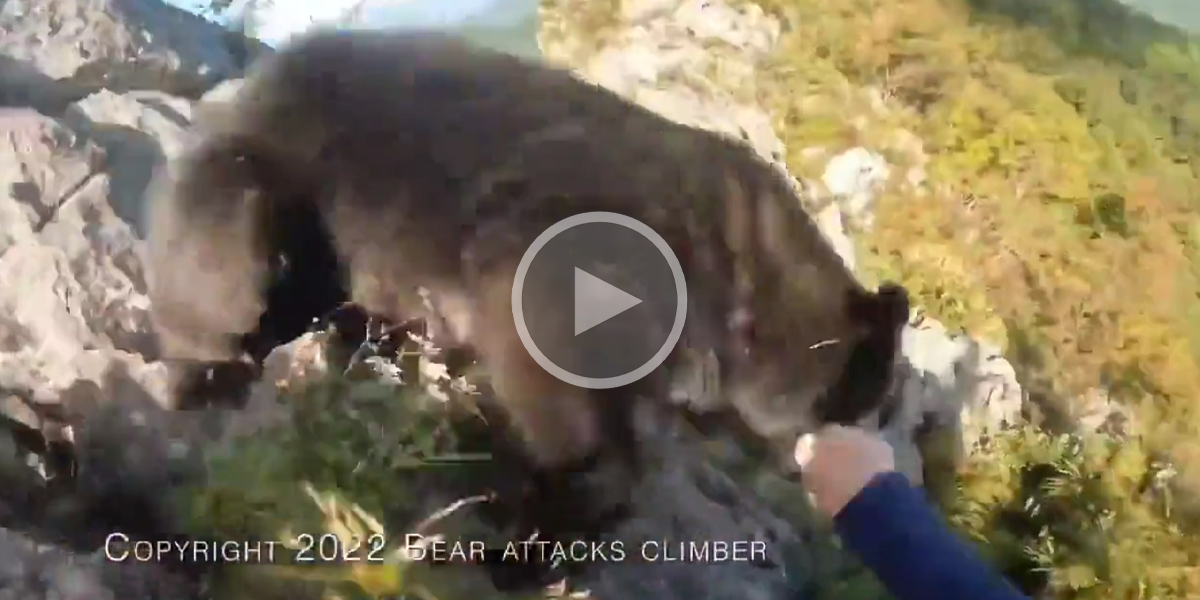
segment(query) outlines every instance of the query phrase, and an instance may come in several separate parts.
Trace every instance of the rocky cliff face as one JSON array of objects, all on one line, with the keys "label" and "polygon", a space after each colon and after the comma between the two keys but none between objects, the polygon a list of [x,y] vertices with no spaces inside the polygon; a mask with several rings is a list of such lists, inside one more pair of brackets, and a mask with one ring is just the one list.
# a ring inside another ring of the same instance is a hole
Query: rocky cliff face
[{"label": "rocky cliff face", "polygon": [[[149,330],[142,257],[142,195],[153,167],[176,150],[202,93],[235,75],[248,46],[233,44],[220,28],[154,0],[10,0],[0,3],[0,321],[0,409],[7,427],[0,435],[0,488],[0,577],[0,598],[176,598],[199,593],[153,566],[107,563],[78,532],[105,527],[71,519],[41,505],[52,485],[32,475],[28,465],[49,468],[27,456],[28,440],[42,436],[56,444],[74,444],[90,474],[80,485],[97,493],[125,485],[168,489],[176,476],[165,463],[176,438],[199,440],[202,422],[162,411],[163,375]],[[609,19],[608,36],[586,45],[566,1],[547,5],[542,45],[551,59],[569,63],[581,74],[671,118],[741,138],[782,169],[783,148],[768,114],[753,103],[756,66],[771,53],[781,25],[759,10],[708,0],[626,0]],[[904,365],[898,409],[882,424],[906,471],[919,482],[923,473],[917,433],[935,425],[958,433],[965,452],[982,430],[1000,426],[1021,411],[1025,398],[1011,367],[991,345],[948,333],[939,324],[916,313],[904,339]],[[707,467],[691,446],[681,445],[673,459],[687,463],[640,492],[647,509],[629,535],[656,535],[664,526],[684,530],[696,539],[779,539],[804,547],[804,536],[746,489]],[[706,571],[659,569],[650,577],[632,568],[596,579],[592,588],[598,597],[647,593],[677,597],[703,590],[706,597],[777,597],[804,589],[804,576],[783,568],[728,565]],[[821,181],[796,181],[826,234],[852,266],[856,259],[846,223],[868,223],[872,199],[893,168],[872,148],[857,148],[830,158]],[[733,496],[729,502],[713,502],[712,494]],[[904,179],[919,183],[924,175],[910,172]]]}]

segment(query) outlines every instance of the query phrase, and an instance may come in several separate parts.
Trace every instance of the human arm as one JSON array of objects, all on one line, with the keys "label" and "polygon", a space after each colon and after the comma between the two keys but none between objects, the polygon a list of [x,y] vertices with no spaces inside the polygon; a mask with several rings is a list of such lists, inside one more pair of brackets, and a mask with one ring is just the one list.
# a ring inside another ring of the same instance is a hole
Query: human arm
[{"label": "human arm", "polygon": [[796,454],[808,489],[818,510],[833,518],[835,528],[848,548],[856,554],[898,600],[1030,600],[1017,590],[950,528],[918,489],[912,487],[903,475],[895,471],[890,447],[883,441],[856,428],[830,427],[802,443]]}]

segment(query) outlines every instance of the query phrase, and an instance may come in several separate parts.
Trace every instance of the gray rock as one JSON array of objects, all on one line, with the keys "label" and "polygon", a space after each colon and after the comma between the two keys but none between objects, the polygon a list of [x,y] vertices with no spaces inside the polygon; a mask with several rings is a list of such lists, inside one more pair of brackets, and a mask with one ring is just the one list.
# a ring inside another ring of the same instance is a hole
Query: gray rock
[{"label": "gray rock", "polygon": [[0,112],[0,127],[9,143],[0,147],[0,189],[9,190],[7,197],[0,197],[0,214],[7,215],[7,243],[0,251],[0,279],[20,284],[0,287],[0,310],[20,330],[25,342],[16,347],[0,349],[0,385],[32,390],[43,399],[71,384],[87,366],[124,354],[155,356],[137,232],[142,194],[151,170],[180,132],[182,123],[163,115],[176,100],[153,93],[131,93],[125,97],[104,91],[71,106],[63,119],[54,119],[27,109]]},{"label": "gray rock", "polygon": [[233,99],[242,86],[244,81],[242,78],[226,80],[215,86],[201,97],[196,107],[199,112],[209,106],[218,106]]},{"label": "gray rock", "polygon": [[[103,88],[119,91],[147,89],[195,98],[217,82],[237,74],[239,65],[226,47],[227,31],[199,17],[160,2],[136,0],[10,0],[0,5],[0,80],[25,76],[25,84],[43,88],[33,91],[34,97],[58,103]],[[32,81],[34,73],[41,74],[40,81]]]},{"label": "gray rock", "polygon": [[1138,429],[1138,422],[1132,409],[1128,406],[1120,404],[1101,386],[1089,390],[1068,407],[1072,411],[1070,415],[1081,431],[1101,433],[1122,439],[1135,433]]},{"label": "gray rock", "polygon": [[29,600],[39,598],[50,600],[112,600],[138,598],[153,598],[159,600],[182,600],[196,598],[196,589],[185,581],[164,571],[153,564],[128,562],[118,563],[108,561],[103,554],[81,555],[65,551],[52,545],[41,544],[19,533],[0,529],[0,600]]},{"label": "gray rock", "polygon": [[[78,511],[92,500],[123,493],[151,497],[171,484],[166,448],[174,427],[129,428],[118,425],[158,407],[165,394],[163,365],[151,361],[156,355],[149,325],[139,233],[142,197],[151,170],[177,147],[191,114],[191,102],[171,93],[196,94],[233,71],[216,36],[220,29],[158,2],[12,2],[0,4],[0,103],[16,107],[0,109],[0,284],[0,391],[6,392],[1,416],[22,427],[41,429],[47,440],[74,441],[81,474],[72,500],[47,504],[40,480],[18,461],[2,471],[6,520],[49,540],[85,540],[105,525]],[[6,570],[0,574],[0,598],[187,598],[196,592],[194,584],[179,582],[154,565],[117,565],[0,529],[0,550]],[[159,518],[146,513],[147,524]]]},{"label": "gray rock", "polygon": [[994,347],[962,335],[951,335],[935,320],[918,316],[904,332],[902,376],[899,385],[899,404],[883,432],[896,450],[898,466],[915,482],[923,482],[921,455],[917,447],[918,431],[930,426],[949,431],[959,440],[960,457],[972,451],[985,434],[1019,422],[1026,398],[1013,368]]},{"label": "gray rock", "polygon": [[881,186],[886,182],[891,172],[891,167],[882,156],[865,148],[856,147],[835,156],[827,163],[822,179],[824,186],[837,200],[843,211],[853,219],[869,223],[870,219],[869,211]]}]

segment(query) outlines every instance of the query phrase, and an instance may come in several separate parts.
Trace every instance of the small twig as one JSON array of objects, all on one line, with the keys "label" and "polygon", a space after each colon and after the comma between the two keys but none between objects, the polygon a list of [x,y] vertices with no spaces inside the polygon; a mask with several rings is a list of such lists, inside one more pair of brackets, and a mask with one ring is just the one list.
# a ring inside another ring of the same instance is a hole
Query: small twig
[{"label": "small twig", "polygon": [[481,453],[454,453],[422,458],[423,464],[454,464],[470,462],[477,462],[491,459],[492,455],[488,453],[479,452]]},{"label": "small twig", "polygon": [[444,519],[465,506],[489,502],[493,500],[493,495],[477,495],[458,500],[451,504],[435,512],[415,525],[412,529],[413,533],[421,534],[431,526]]}]

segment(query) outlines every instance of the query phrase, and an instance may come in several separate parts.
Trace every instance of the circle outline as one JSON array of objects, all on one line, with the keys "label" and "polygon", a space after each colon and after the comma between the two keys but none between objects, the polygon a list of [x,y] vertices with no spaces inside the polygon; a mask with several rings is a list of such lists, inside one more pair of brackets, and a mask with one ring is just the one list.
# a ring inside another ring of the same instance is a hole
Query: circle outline
[{"label": "circle outline", "polygon": [[[682,267],[668,243],[649,226],[627,215],[603,211],[595,211],[571,216],[552,225],[535,238],[523,255],[514,275],[511,299],[513,316],[518,334],[526,350],[538,365],[557,378],[569,384],[588,389],[609,389],[631,384],[645,377],[664,362],[679,341],[685,324],[687,309],[687,289]],[[622,375],[599,378],[582,376],[568,371],[557,365],[538,349],[530,334],[523,315],[522,305],[524,281],[532,261],[540,250],[554,237],[572,227],[594,223],[607,223],[625,227],[638,233],[653,244],[667,262],[674,280],[677,297],[676,313],[672,328],[663,345],[649,360],[640,367]]]}]

